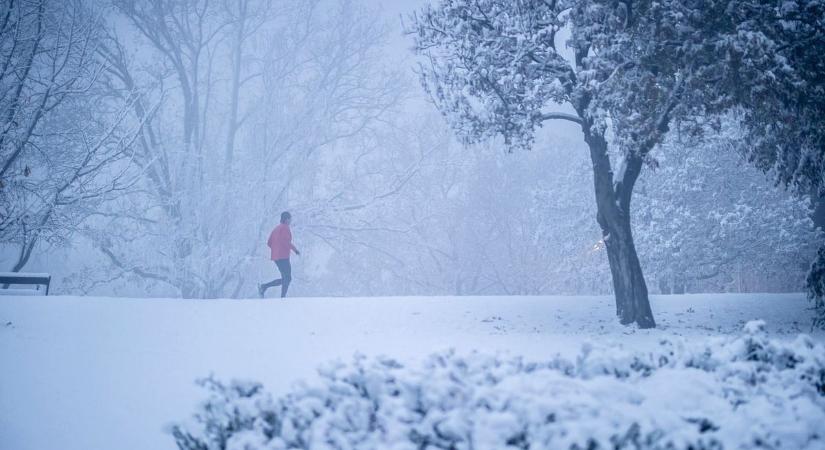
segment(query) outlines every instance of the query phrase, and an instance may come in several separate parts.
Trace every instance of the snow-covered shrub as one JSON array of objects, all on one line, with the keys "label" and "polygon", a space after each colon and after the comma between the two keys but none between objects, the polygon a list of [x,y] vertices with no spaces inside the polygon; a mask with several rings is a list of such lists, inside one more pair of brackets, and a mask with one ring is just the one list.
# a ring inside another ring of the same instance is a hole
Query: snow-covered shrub
[{"label": "snow-covered shrub", "polygon": [[430,356],[421,367],[409,368],[392,359],[356,357],[351,364],[334,363],[320,370],[320,384],[299,386],[281,398],[274,398],[257,383],[222,383],[210,378],[200,382],[211,391],[209,399],[199,408],[193,424],[173,426],[172,431],[180,450],[370,449],[383,448],[399,449],[448,448],[456,449],[545,448],[572,449],[682,449],[765,448],[810,449],[825,448],[825,347],[804,335],[791,342],[769,339],[764,332],[764,322],[750,322],[741,336],[692,342],[663,340],[653,351],[632,352],[615,345],[586,344],[573,361],[558,356],[542,363],[476,353],[462,356],[450,351]]}]

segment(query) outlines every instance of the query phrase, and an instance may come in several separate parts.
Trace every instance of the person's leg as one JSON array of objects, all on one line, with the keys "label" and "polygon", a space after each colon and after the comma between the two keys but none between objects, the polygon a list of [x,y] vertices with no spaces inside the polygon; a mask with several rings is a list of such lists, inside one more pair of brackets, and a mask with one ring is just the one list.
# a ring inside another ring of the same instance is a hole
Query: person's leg
[{"label": "person's leg", "polygon": [[265,292],[268,288],[276,286],[281,285],[282,281],[282,279],[276,279],[269,282],[265,283],[261,285],[261,290]]},{"label": "person's leg", "polygon": [[284,277],[284,272],[278,259],[275,262],[281,274],[281,278],[273,280],[267,283],[263,284],[259,286],[259,291],[262,297],[268,288],[281,285],[283,281]]},{"label": "person's leg", "polygon": [[283,259],[281,260],[276,260],[276,265],[277,265],[282,276],[281,280],[279,280],[281,285],[281,298],[285,297],[291,280],[291,265],[289,259]]}]

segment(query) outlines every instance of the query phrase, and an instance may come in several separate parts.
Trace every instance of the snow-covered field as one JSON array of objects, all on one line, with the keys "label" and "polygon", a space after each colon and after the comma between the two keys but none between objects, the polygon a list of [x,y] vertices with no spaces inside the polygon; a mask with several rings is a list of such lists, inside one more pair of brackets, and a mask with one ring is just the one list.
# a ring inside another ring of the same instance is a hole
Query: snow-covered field
[{"label": "snow-covered field", "polygon": [[[632,352],[661,353],[663,339],[680,346],[694,346],[733,334],[739,336],[746,321],[765,319],[767,336],[790,346],[799,345],[798,334],[809,333],[811,313],[803,295],[710,295],[654,296],[652,302],[659,329],[639,330],[617,324],[611,297],[425,297],[385,298],[292,298],[285,300],[195,300],[0,296],[0,450],[175,449],[169,425],[185,421],[208,394],[193,381],[211,374],[218,380],[242,379],[259,381],[276,397],[294,390],[295,382],[319,383],[316,369],[332,360],[351,361],[355,353],[371,356],[386,355],[409,367],[425,367],[432,353],[456,349],[449,365],[462,363],[474,350],[509,362],[514,356],[537,362],[581,360],[583,346],[596,348],[599,356]],[[512,400],[530,406],[529,399],[560,386],[584,389],[577,381],[554,380],[552,374],[533,382],[517,381],[514,385],[538,390],[532,396],[511,388]],[[822,414],[822,401],[805,405],[782,403],[760,411],[786,412],[783,407],[814,419]],[[657,404],[665,410],[678,393],[688,383],[708,381],[702,380],[657,380],[658,385],[675,388]],[[822,332],[814,332],[811,341],[820,347],[825,341]],[[624,396],[633,404],[635,389],[645,390],[636,385]],[[598,393],[590,392],[589,401],[599,401]],[[513,369],[511,375],[522,377],[523,369]],[[732,341],[731,347],[741,348],[741,341]],[[779,430],[793,435],[795,428]],[[620,384],[607,390],[621,390]]]}]

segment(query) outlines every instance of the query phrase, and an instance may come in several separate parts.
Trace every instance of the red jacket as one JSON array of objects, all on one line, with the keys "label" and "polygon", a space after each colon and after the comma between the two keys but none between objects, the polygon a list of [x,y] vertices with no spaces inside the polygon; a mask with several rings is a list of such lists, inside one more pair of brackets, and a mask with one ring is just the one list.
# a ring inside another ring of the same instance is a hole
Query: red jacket
[{"label": "red jacket", "polygon": [[290,250],[297,250],[292,243],[292,236],[288,225],[281,223],[272,230],[267,243],[271,250],[271,259],[273,260],[288,259],[290,255]]}]

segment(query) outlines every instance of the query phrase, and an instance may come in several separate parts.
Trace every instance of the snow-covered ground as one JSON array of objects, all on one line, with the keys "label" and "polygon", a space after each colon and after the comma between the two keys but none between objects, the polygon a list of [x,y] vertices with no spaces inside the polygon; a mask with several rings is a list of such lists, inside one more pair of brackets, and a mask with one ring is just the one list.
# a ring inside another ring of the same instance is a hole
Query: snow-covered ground
[{"label": "snow-covered ground", "polygon": [[[658,349],[663,339],[692,342],[739,332],[748,320],[765,319],[769,336],[788,342],[810,331],[810,306],[802,295],[740,295],[653,296],[652,304],[659,327],[654,330],[639,330],[617,324],[611,297],[415,297],[393,298],[290,298],[286,300],[191,300],[10,296],[0,298],[0,450],[175,449],[168,427],[189,417],[207,393],[193,382],[212,373],[219,381],[237,378],[260,381],[275,396],[288,392],[298,380],[317,380],[316,368],[332,360],[350,361],[356,352],[371,356],[386,355],[411,366],[427,359],[432,353],[453,348],[459,356],[476,350],[487,354],[522,357],[531,361],[549,361],[557,355],[575,359],[587,341],[597,346],[620,345],[629,351]],[[825,338],[821,332],[813,332],[813,341],[822,344]]]}]

